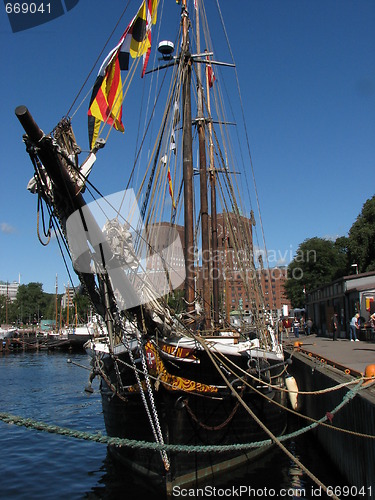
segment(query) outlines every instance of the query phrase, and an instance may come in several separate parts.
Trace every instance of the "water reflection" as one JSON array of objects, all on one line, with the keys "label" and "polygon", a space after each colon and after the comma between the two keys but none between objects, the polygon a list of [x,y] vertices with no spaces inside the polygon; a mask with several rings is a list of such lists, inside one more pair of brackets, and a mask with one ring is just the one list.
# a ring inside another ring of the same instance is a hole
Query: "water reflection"
[{"label": "water reflection", "polygon": [[[328,498],[302,469],[295,464],[283,451],[276,447],[254,463],[251,462],[227,475],[222,475],[206,483],[193,488],[185,489],[176,489],[173,498],[182,497],[242,497],[246,498],[273,497],[295,498],[308,500],[317,498]],[[108,452],[101,468],[102,475],[96,485],[85,494],[85,498],[106,500],[118,498],[126,493],[126,498],[135,499],[142,495],[149,495],[150,491],[144,481],[113,460]],[[297,438],[286,443],[287,448],[302,464],[327,485],[342,485],[347,484],[345,480],[325,456],[323,449],[311,435]],[[152,499],[167,499],[166,495],[152,491]]]}]

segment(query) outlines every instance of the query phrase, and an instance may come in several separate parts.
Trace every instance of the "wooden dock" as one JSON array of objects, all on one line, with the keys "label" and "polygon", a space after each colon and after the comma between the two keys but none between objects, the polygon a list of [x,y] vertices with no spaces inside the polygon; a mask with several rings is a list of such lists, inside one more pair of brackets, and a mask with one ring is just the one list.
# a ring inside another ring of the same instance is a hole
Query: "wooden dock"
[{"label": "wooden dock", "polygon": [[326,337],[319,337],[313,334],[309,336],[302,335],[298,338],[291,336],[284,340],[284,348],[293,349],[295,342],[301,342],[301,346],[300,351],[305,353],[311,357],[320,360],[321,363],[328,363],[332,362],[333,365],[344,370],[347,370],[354,375],[363,374],[367,365],[375,364],[375,342],[368,342],[364,341],[352,342],[346,339],[341,338],[334,341],[330,338]]},{"label": "wooden dock", "polygon": [[[77,345],[72,343],[69,339],[51,338],[33,335],[29,335],[27,336],[19,336],[0,340],[0,353],[7,353],[30,352],[44,350],[60,350],[69,351],[77,349]],[[79,348],[83,350],[83,348],[80,344]]]},{"label": "wooden dock", "polygon": [[[314,432],[326,452],[347,480],[347,485],[355,487],[366,494],[360,498],[375,498],[375,384],[370,382],[362,384],[362,377],[367,366],[375,364],[375,342],[360,341],[355,343],[345,339],[334,341],[330,338],[300,335],[299,339],[292,336],[284,341],[285,355],[293,360],[288,371],[296,378],[299,390],[310,394],[299,395],[300,413],[316,420],[326,416],[329,426],[318,426]],[[343,387],[320,394],[314,392],[334,388],[336,385],[354,381],[358,384]],[[301,345],[294,345],[297,341]]]}]

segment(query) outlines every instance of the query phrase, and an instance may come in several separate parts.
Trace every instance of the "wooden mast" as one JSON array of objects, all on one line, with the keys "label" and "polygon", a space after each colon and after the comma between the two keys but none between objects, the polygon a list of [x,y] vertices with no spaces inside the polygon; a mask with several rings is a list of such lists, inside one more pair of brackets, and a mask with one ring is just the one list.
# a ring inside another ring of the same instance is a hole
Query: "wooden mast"
[{"label": "wooden mast", "polygon": [[185,268],[186,272],[185,283],[185,289],[186,311],[189,313],[195,311],[195,297],[194,240],[193,207],[193,188],[192,133],[191,96],[191,56],[189,48],[189,40],[188,36],[189,20],[186,5],[186,0],[182,0],[182,30],[183,34],[182,47],[182,56],[184,60],[183,73],[183,171],[184,193],[184,214],[185,236]]},{"label": "wooden mast", "polygon": [[[223,228],[224,250],[224,259],[223,266],[225,266],[225,297],[225,317],[228,325],[230,322],[230,296],[231,298],[230,289],[230,264],[228,261],[229,256],[228,251],[228,245],[229,235],[226,226],[225,222],[225,218],[223,216]],[[232,258],[231,261],[232,263]]]},{"label": "wooden mast", "polygon": [[[205,134],[205,120],[203,110],[203,87],[201,77],[201,70],[200,63],[197,64],[198,96],[198,111],[197,124],[199,144],[200,184],[200,207],[202,243],[202,292],[204,316],[204,321],[205,329],[208,330],[211,326],[210,282],[209,278],[210,274],[209,257],[209,231],[208,208],[207,181],[206,147]],[[196,7],[196,41],[198,55],[200,52],[200,37],[199,14],[199,1],[197,0]]]},{"label": "wooden mast", "polygon": [[56,334],[58,331],[58,276],[56,273],[55,295],[55,328]]},{"label": "wooden mast", "polygon": [[5,324],[8,325],[8,301],[9,297],[8,284],[9,284],[7,280],[6,286],[7,284],[6,291],[6,297],[5,301],[6,311],[6,315]]},{"label": "wooden mast", "polygon": [[67,325],[67,329],[69,326],[69,312],[70,302],[70,298],[69,281],[66,289],[67,299],[67,320],[66,318]]},{"label": "wooden mast", "polygon": [[[219,327],[219,280],[218,257],[218,238],[217,219],[216,196],[216,176],[214,162],[214,151],[212,127],[212,120],[208,120],[209,144],[209,156],[210,160],[209,169],[211,192],[211,236],[212,258],[213,265],[212,268],[213,303],[213,311],[214,326]],[[209,116],[211,116],[209,71],[208,70],[209,66],[206,63],[206,70],[207,108]],[[209,57],[207,54],[207,61],[209,61]]]}]

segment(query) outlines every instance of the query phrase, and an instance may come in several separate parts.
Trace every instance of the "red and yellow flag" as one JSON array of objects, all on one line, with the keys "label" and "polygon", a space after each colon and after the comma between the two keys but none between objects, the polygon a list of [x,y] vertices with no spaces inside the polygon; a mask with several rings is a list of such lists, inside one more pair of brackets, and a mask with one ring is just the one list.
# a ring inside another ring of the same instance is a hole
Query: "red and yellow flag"
[{"label": "red and yellow flag", "polygon": [[123,99],[121,73],[119,59],[117,55],[106,69],[105,75],[90,106],[88,114],[102,122],[106,122],[110,125],[113,125],[115,129],[124,132],[124,127],[122,121],[122,101]]},{"label": "red and yellow flag", "polygon": [[129,57],[135,58],[144,56],[142,77],[145,73],[151,48],[151,26],[156,23],[157,0],[144,0],[138,12],[126,29],[116,47],[107,56],[100,69],[92,93],[88,113],[88,125],[90,149],[94,147],[99,133],[100,125],[103,121],[124,133],[124,127],[122,121],[122,104],[123,100],[121,70],[127,70],[129,66]]},{"label": "red and yellow flag", "polygon": [[169,164],[168,163],[167,179],[168,177],[169,193],[170,195],[172,200],[172,204],[174,209],[176,208],[174,199],[173,190],[171,175]]}]

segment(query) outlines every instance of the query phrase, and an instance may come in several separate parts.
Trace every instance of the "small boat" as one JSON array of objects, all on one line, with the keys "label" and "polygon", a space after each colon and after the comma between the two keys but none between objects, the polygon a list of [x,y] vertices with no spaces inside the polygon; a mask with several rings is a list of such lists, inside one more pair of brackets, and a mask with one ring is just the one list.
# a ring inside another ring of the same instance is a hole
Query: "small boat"
[{"label": "small boat", "polygon": [[[104,334],[91,337],[84,346],[92,358],[93,376],[99,375],[104,420],[108,435],[132,441],[109,446],[112,454],[151,485],[172,495],[174,487],[197,485],[213,476],[218,480],[221,475],[266,452],[286,428],[286,366],[277,323],[263,296],[253,255],[254,212],[243,198],[251,165],[249,151],[244,165],[235,157],[236,149],[246,144],[246,134],[234,148],[232,140],[237,127],[232,123],[223,104],[226,72],[234,72],[234,62],[220,62],[214,56],[209,30],[208,6],[201,0],[183,0],[163,11],[162,1],[146,0],[134,11],[128,26],[100,67],[88,107],[89,155],[81,162],[82,149],[78,145],[68,115],[47,135],[41,130],[25,106],[19,106],[15,112],[26,133],[24,140],[35,170],[31,189],[47,207],[58,235],[70,253],[74,269],[95,311],[105,325]],[[139,110],[127,119],[135,124],[140,117],[144,135],[136,144],[122,144],[129,149],[119,157],[116,165],[104,161],[103,177],[127,177],[123,191],[101,197],[99,189],[90,182],[89,176],[107,141],[107,132],[126,130],[122,122],[122,102],[127,95],[134,106],[140,100]],[[154,57],[154,67],[150,69],[152,27],[165,20],[174,42],[162,41],[158,44],[160,58]],[[172,26],[168,17],[174,8],[179,9],[176,26]],[[238,311],[231,307],[236,293],[241,294]],[[141,105],[142,89],[143,85],[150,91],[145,103]],[[228,98],[235,94],[236,83],[225,89]],[[219,18],[213,28],[216,36],[223,20]],[[76,329],[71,336],[90,336],[90,328],[83,335]],[[140,65],[142,81],[136,74]]]},{"label": "small boat", "polygon": [[105,326],[96,316],[92,316],[86,324],[81,325],[79,324],[68,329],[67,336],[69,343],[71,349],[76,350],[83,350],[86,343],[91,340],[94,340],[100,337],[104,337],[108,335],[107,330]]},{"label": "small boat", "polygon": [[18,332],[17,328],[13,327],[5,327],[7,328],[0,327],[0,339],[2,339],[13,338]]}]

